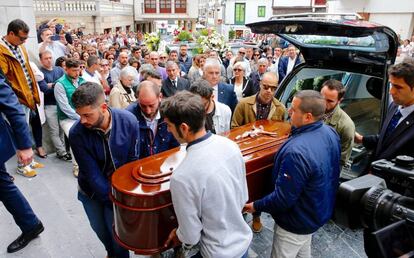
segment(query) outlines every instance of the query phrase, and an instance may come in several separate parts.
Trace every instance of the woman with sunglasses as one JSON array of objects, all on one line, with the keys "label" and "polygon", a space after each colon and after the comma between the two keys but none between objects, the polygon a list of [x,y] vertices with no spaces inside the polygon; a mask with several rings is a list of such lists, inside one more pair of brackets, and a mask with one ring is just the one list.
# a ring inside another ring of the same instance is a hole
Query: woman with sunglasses
[{"label": "woman with sunglasses", "polygon": [[253,72],[257,71],[258,67],[258,60],[260,59],[261,55],[261,54],[260,50],[256,49],[253,54],[253,58],[250,61],[250,65],[252,72]]},{"label": "woman with sunglasses", "polygon": [[236,62],[233,66],[233,76],[229,81],[229,83],[234,85],[234,90],[236,94],[238,101],[243,98],[246,97],[253,95],[256,93],[253,83],[245,74],[247,67],[245,66],[247,66],[245,62]]}]

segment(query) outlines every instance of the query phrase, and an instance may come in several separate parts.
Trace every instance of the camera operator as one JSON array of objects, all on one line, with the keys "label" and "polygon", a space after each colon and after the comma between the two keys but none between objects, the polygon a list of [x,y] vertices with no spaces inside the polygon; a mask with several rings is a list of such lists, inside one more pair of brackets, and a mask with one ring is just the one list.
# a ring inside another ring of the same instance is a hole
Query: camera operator
[{"label": "camera operator", "polygon": [[414,129],[414,61],[409,60],[395,65],[391,67],[388,72],[391,87],[389,92],[392,97],[393,101],[389,106],[386,117],[383,124],[379,135],[375,135],[363,136],[357,133],[355,135],[355,143],[362,143],[367,149],[374,149],[373,153],[372,160],[385,159],[390,159],[394,158],[398,155],[405,155],[414,156]]},{"label": "camera operator", "polygon": [[[414,143],[414,66],[414,61],[405,61],[391,67],[388,71],[389,80],[391,87],[389,92],[393,100],[388,109],[387,114],[381,129],[379,135],[363,136],[357,133],[355,135],[355,142],[363,144],[366,148],[374,150],[372,160],[386,159],[390,160],[399,155],[414,155],[414,148],[412,147]],[[364,229],[364,247],[368,257],[379,257],[377,252],[374,247],[374,240],[371,236],[372,229]],[[405,189],[393,189],[402,193]]]}]

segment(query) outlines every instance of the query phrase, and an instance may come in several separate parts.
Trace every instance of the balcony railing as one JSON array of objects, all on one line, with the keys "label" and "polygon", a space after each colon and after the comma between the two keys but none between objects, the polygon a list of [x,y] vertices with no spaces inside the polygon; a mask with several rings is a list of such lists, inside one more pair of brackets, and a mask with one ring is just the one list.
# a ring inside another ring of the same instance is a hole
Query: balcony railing
[{"label": "balcony railing", "polygon": [[129,15],[133,15],[133,5],[119,3],[110,1],[100,0],[96,1],[84,0],[33,0],[34,5],[34,9],[36,16],[44,15],[49,16],[55,16],[59,15],[66,16],[86,16],[93,15],[98,16]]}]

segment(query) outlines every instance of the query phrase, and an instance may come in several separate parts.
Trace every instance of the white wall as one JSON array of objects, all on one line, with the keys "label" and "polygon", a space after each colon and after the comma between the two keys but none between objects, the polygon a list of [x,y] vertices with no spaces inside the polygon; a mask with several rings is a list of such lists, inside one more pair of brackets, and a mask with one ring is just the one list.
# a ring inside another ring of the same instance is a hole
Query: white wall
[{"label": "white wall", "polygon": [[[246,3],[245,10],[245,22],[246,24],[254,22],[263,21],[268,20],[272,15],[273,10],[272,9],[272,1],[270,0],[261,1],[251,0],[240,1],[236,0],[228,0],[226,1],[225,14],[225,24],[228,25],[234,25],[235,19],[235,3]],[[266,6],[266,8],[265,17],[258,17],[258,6]]]},{"label": "white wall", "polygon": [[338,0],[336,1],[328,1],[328,12],[335,13],[347,13],[364,12],[370,14],[369,20],[392,28],[397,34],[400,34],[402,39],[410,38],[413,32],[414,20],[414,0],[398,0],[394,1],[388,0]]},{"label": "white wall", "polygon": [[0,0],[0,35],[2,36],[6,35],[9,22],[15,19],[21,19],[27,23],[30,29],[29,36],[28,40],[26,41],[25,45],[28,50],[32,60],[37,59],[38,53],[38,46],[36,32],[35,18],[33,6],[33,0]]},{"label": "white wall", "polygon": [[389,27],[395,31],[396,33],[400,35],[402,39],[411,39],[411,35],[413,31],[413,13],[403,13],[395,14],[391,13],[387,14],[381,13],[374,13],[370,15],[370,21],[385,25]]},{"label": "white wall", "polygon": [[282,7],[310,7],[311,5],[311,0],[278,0],[276,1],[275,2],[275,6]]}]

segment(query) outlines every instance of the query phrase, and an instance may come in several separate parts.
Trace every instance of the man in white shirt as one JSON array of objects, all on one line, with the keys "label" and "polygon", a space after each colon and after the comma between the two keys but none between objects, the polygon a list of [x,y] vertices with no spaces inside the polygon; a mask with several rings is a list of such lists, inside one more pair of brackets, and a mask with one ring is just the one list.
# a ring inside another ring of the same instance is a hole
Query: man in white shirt
[{"label": "man in white shirt", "polygon": [[101,81],[101,77],[98,71],[99,71],[100,67],[100,62],[99,58],[95,55],[91,55],[87,60],[87,67],[85,70],[85,71],[82,76],[85,81],[94,82],[102,86]]},{"label": "man in white shirt", "polygon": [[49,29],[44,29],[41,33],[41,37],[43,41],[43,42],[39,44],[39,53],[41,53],[45,51],[46,50],[50,51],[52,54],[53,65],[55,63],[56,59],[62,56],[65,56],[69,51],[66,45],[65,45],[59,41],[53,41],[52,38],[53,34],[51,30]]},{"label": "man in white shirt", "polygon": [[172,230],[165,244],[167,248],[171,242],[183,244],[184,253],[185,257],[247,257],[247,251],[252,238],[252,233],[244,219],[241,212],[244,204],[248,199],[245,165],[238,145],[226,138],[207,132],[204,127],[205,115],[205,109],[201,97],[185,91],[181,91],[169,98],[165,99],[161,106],[161,114],[165,119],[168,129],[180,143],[187,143],[186,156],[178,167],[174,170],[170,180],[170,187],[172,199],[178,222],[178,228]]},{"label": "man in white shirt", "polygon": [[201,79],[193,83],[189,91],[200,96],[201,96],[205,109],[206,113],[205,130],[213,132],[211,133],[220,134],[230,130],[231,114],[230,108],[226,105],[221,103],[214,100],[213,90],[207,80]]}]

